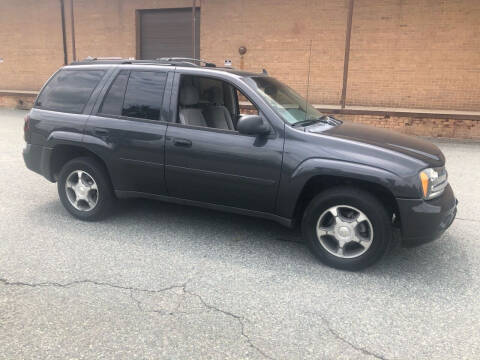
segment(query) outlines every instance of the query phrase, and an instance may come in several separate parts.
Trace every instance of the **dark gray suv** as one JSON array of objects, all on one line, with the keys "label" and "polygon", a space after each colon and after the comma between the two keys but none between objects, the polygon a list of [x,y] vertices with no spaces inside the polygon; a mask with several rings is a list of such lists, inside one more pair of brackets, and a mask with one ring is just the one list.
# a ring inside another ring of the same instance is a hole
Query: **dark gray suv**
[{"label": "dark gray suv", "polygon": [[290,228],[300,224],[305,239],[313,252],[322,262],[337,268],[353,270],[364,268],[378,260],[398,238],[404,246],[414,246],[438,238],[455,219],[457,201],[448,182],[444,156],[435,145],[420,139],[339,120],[320,113],[290,88],[266,74],[256,74],[215,67],[211,64],[181,59],[164,59],[148,61],[90,59],[63,67],[44,85],[34,106],[25,119],[25,147],[23,155],[28,168],[57,183],[60,200],[70,213],[81,220],[97,220],[109,212],[117,198],[144,197],[271,219]]}]

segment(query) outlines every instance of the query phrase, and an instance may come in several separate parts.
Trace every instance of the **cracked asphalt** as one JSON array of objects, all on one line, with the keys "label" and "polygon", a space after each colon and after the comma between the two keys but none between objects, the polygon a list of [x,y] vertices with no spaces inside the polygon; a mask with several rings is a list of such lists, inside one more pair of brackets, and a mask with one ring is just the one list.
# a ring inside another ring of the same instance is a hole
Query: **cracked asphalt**
[{"label": "cracked asphalt", "polygon": [[25,168],[21,155],[23,144],[22,131],[24,111],[0,110],[0,359],[26,358],[116,358],[304,359],[478,359],[480,355],[480,217],[480,143],[436,141],[446,155],[450,181],[459,200],[458,218],[442,239],[415,249],[398,248],[375,266],[359,273],[342,272],[319,264],[302,244],[299,234],[268,221],[145,200],[121,201],[115,214],[102,222],[87,223],[74,220],[62,207],[58,199],[56,186]]}]

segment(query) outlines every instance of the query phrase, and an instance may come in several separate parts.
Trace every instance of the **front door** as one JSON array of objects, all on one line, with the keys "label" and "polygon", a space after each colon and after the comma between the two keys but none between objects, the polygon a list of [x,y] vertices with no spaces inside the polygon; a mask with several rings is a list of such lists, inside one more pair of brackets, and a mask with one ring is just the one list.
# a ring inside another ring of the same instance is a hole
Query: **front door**
[{"label": "front door", "polygon": [[[221,81],[216,82],[209,78],[183,78],[184,85],[180,85],[180,93],[183,86],[195,87],[197,94],[184,102],[189,115],[168,125],[165,147],[166,160],[165,175],[168,194],[173,197],[263,212],[274,212],[275,203],[281,168],[283,144],[283,133],[272,131],[272,135],[259,137],[239,134],[235,128],[237,119],[231,119],[237,105],[225,100],[231,99],[233,86]],[[217,112],[214,119],[209,119],[208,114],[216,112],[210,110],[226,108]],[[214,87],[216,91],[215,104],[209,94]],[[180,103],[179,110],[180,115],[182,110]],[[228,117],[228,121],[223,121]]]}]

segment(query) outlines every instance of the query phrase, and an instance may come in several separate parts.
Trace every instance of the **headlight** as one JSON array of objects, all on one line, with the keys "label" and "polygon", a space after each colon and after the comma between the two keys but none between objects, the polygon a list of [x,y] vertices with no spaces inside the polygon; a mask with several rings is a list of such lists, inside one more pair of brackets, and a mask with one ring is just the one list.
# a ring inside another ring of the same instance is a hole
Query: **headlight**
[{"label": "headlight", "polygon": [[419,174],[421,184],[422,192],[424,199],[432,199],[442,194],[444,190],[448,183],[448,177],[446,169],[443,166],[438,168],[429,168],[422,170]]}]

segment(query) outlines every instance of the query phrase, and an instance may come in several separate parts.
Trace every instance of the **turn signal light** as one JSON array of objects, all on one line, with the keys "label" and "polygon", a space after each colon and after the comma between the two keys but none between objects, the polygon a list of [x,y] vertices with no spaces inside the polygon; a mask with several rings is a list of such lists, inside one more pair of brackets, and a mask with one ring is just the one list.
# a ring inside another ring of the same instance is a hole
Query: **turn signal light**
[{"label": "turn signal light", "polygon": [[427,174],[421,171],[420,176],[422,186],[423,194],[424,197],[427,197],[428,192],[429,188],[429,178]]}]

